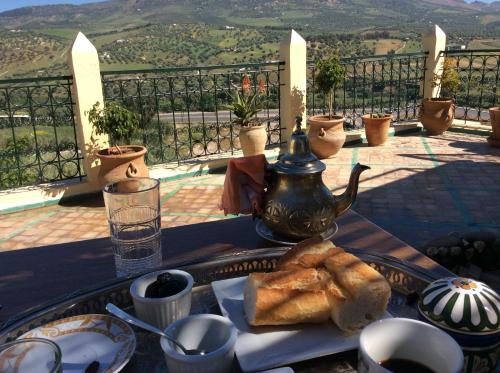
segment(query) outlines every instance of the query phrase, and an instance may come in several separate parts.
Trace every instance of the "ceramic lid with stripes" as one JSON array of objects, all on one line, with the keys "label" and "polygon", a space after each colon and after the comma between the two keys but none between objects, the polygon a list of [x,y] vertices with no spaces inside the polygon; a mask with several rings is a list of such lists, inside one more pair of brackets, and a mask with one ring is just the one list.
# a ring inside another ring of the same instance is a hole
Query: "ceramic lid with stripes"
[{"label": "ceramic lid with stripes", "polygon": [[472,279],[457,277],[451,277],[438,280],[432,283],[422,292],[418,306],[421,314],[430,321],[440,327],[457,332],[469,334],[492,334],[500,331],[499,327],[500,311],[500,298],[497,292],[484,283]]}]

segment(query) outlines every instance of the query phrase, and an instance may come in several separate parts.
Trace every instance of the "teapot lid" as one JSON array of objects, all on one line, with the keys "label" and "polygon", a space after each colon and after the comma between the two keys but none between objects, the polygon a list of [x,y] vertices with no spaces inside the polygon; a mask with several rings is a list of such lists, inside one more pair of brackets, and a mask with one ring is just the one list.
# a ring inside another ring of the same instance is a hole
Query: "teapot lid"
[{"label": "teapot lid", "polygon": [[326,168],[325,164],[318,159],[311,151],[309,140],[306,134],[301,130],[302,116],[296,116],[296,128],[291,137],[289,145],[288,152],[283,155],[278,162],[274,165],[274,169],[279,172],[299,174],[306,173],[315,173],[324,171]]}]

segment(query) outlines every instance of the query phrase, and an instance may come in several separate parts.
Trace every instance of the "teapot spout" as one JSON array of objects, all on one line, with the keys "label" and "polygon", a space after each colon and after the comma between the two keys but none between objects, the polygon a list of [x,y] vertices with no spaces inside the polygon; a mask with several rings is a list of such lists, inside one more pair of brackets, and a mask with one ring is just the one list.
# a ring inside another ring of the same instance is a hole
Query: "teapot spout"
[{"label": "teapot spout", "polygon": [[359,178],[361,173],[366,170],[370,169],[371,167],[357,163],[351,172],[349,183],[346,190],[342,194],[338,196],[334,196],[335,200],[335,215],[336,217],[342,214],[348,210],[352,205],[355,201],[358,192]]}]

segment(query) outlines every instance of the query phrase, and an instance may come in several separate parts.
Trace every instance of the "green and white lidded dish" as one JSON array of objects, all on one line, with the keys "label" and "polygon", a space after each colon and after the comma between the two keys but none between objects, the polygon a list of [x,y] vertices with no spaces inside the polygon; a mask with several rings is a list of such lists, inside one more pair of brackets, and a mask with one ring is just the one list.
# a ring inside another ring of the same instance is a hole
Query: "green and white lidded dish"
[{"label": "green and white lidded dish", "polygon": [[500,352],[500,298],[497,292],[484,283],[471,279],[459,277],[451,277],[434,281],[422,292],[418,306],[419,315],[422,320],[430,323],[440,328],[452,336],[462,348],[464,355],[464,373],[477,373],[492,372],[498,367],[497,363]]},{"label": "green and white lidded dish", "polygon": [[490,334],[499,332],[500,320],[500,298],[498,294],[486,284],[472,279],[457,277],[451,277],[435,281],[428,286],[422,293],[419,304],[419,310],[422,315],[434,324],[442,328],[457,332],[469,334]]}]

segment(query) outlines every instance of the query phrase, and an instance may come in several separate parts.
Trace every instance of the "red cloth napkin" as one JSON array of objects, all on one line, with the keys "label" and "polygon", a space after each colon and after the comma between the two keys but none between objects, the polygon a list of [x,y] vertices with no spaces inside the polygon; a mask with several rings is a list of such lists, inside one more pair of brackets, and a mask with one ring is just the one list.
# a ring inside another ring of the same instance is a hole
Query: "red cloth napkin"
[{"label": "red cloth napkin", "polygon": [[224,184],[224,188],[221,200],[220,208],[224,211],[225,215],[230,214],[260,214],[262,211],[262,202],[265,184],[264,178],[266,165],[266,159],[264,154],[231,159],[229,159]]}]

